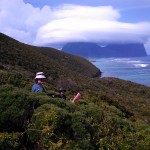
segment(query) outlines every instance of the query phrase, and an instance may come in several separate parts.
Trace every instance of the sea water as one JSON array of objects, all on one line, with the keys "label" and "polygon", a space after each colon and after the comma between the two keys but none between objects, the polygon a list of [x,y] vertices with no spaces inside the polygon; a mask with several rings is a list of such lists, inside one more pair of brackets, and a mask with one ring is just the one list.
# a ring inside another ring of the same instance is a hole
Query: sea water
[{"label": "sea water", "polygon": [[94,59],[94,61],[92,63],[99,68],[102,72],[102,77],[114,77],[130,81],[135,82],[141,84],[143,84],[150,87],[150,56],[146,56],[148,57],[143,57],[125,58],[108,58]]}]

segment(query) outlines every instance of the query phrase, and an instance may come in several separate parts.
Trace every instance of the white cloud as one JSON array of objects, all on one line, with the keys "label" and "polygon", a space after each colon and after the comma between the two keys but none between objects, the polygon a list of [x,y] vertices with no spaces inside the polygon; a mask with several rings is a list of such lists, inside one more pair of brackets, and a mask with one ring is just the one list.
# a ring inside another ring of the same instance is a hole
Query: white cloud
[{"label": "white cloud", "polygon": [[115,12],[111,6],[99,6],[95,7],[87,6],[71,5],[67,4],[66,5],[62,5],[62,6],[55,9],[53,13],[54,13],[55,18],[72,18],[89,19],[94,19],[111,20],[115,20],[119,18],[120,16],[120,15],[116,10]]},{"label": "white cloud", "polygon": [[[37,34],[37,37],[35,43],[38,43],[43,42],[42,44],[57,42],[62,42],[78,40],[84,41],[84,40],[88,41],[93,40],[100,38],[97,33],[102,32],[105,30],[105,26],[106,26],[105,22],[112,21],[118,19],[120,16],[118,12],[113,10],[114,9],[110,6],[104,7],[91,7],[87,6],[69,5],[65,5],[61,7],[60,7],[53,11],[53,19],[49,21],[50,22],[40,28]],[[90,34],[97,35],[94,37],[90,37],[89,34],[92,35]]]},{"label": "white cloud", "polygon": [[39,8],[34,8],[32,5],[23,3],[23,0],[10,0],[12,1],[6,0],[0,0],[0,32],[2,32],[14,38],[23,42],[32,44],[32,43],[35,39],[39,26],[40,27],[49,21],[51,17],[51,11],[50,7],[46,6],[41,9]]},{"label": "white cloud", "polygon": [[53,12],[54,19],[50,20],[47,24],[41,27],[38,31],[35,43],[37,44],[42,43],[40,44],[45,44],[57,42],[78,41],[85,41],[106,42],[144,42],[147,37],[150,36],[150,23],[146,22],[140,23],[129,23],[119,22],[118,19],[119,19],[120,15],[118,10],[114,9],[110,6],[96,7],[83,6],[73,5],[64,5],[66,6],[60,7],[54,11]]},{"label": "white cloud", "polygon": [[22,42],[30,44],[38,45],[42,45],[51,44],[59,42],[78,41],[93,41],[101,43],[112,42],[143,42],[148,49],[150,45],[147,39],[150,39],[150,22],[128,23],[118,21],[121,17],[119,9],[115,9],[110,6],[99,6],[95,7],[74,5],[63,5],[56,8],[52,9],[48,6],[45,6],[41,9],[37,7],[36,8],[29,4],[25,4],[22,0],[0,0],[0,31]]}]

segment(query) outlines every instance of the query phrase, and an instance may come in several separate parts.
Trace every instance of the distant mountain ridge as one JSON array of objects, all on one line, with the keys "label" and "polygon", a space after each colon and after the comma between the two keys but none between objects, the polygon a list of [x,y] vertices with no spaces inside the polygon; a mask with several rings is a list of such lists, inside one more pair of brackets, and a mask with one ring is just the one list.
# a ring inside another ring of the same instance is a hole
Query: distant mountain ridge
[{"label": "distant mountain ridge", "polygon": [[95,43],[87,42],[71,42],[73,43],[68,43],[63,46],[62,51],[72,54],[73,54],[89,58],[93,58],[110,57],[140,57],[147,56],[147,54],[143,44],[141,43],[135,43],[119,44],[121,43],[113,44],[108,44],[103,46],[103,45],[101,46]]}]

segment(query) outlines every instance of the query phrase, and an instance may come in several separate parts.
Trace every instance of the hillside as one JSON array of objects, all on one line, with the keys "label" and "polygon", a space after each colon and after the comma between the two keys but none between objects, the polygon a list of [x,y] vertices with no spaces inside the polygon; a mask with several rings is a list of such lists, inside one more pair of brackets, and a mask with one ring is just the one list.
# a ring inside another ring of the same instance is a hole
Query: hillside
[{"label": "hillside", "polygon": [[87,42],[74,42],[72,43],[68,43],[63,46],[62,51],[72,54],[82,56],[88,58],[98,58],[119,57],[138,57],[147,56],[147,54],[143,44],[141,43],[115,43],[117,44],[109,43],[101,46],[100,44],[99,44]]},{"label": "hillside", "polygon": [[81,57],[68,54],[62,52],[52,48],[40,47],[31,46],[24,44],[21,43],[13,39],[2,34],[0,34],[0,53],[1,53],[0,57],[1,63],[5,64],[9,64],[17,66],[21,66],[22,68],[26,69],[35,73],[36,72],[40,70],[42,70],[46,73],[47,73],[54,78],[56,78],[56,76],[64,75],[65,76],[69,74],[74,74],[78,73],[87,76],[91,77],[95,77],[100,75],[100,70],[93,65],[87,60]]},{"label": "hillside", "polygon": [[[98,78],[100,71],[88,61],[84,58],[64,53],[52,48],[30,46],[19,42],[3,34],[0,34],[0,148],[6,150],[4,149],[18,150],[22,149],[35,150],[48,149],[57,150],[61,149],[76,150],[81,149],[79,150],[119,149],[124,150],[137,149],[141,149],[150,150],[150,111],[150,88],[139,84],[114,78]],[[62,86],[67,89],[66,93],[67,97],[67,101],[57,98],[53,98],[44,93],[32,93],[31,90],[36,71],[44,71],[47,77],[47,81],[44,85],[47,90],[47,93],[57,93],[56,89]],[[75,93],[79,91],[83,97],[75,104],[70,102],[70,98],[73,98]]]}]

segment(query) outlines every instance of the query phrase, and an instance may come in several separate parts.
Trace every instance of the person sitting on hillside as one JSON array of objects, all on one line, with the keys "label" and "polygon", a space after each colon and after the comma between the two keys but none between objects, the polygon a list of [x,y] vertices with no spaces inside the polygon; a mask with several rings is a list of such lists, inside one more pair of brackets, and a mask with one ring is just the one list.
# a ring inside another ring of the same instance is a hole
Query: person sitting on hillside
[{"label": "person sitting on hillside", "polygon": [[35,83],[32,87],[32,92],[46,92],[46,91],[42,84],[44,83],[46,78],[43,72],[37,72],[36,75],[35,79],[34,77]]},{"label": "person sitting on hillside", "polygon": [[59,95],[57,95],[58,98],[62,98],[62,99],[66,100],[66,95],[65,94],[66,90],[62,87],[60,89],[59,87],[58,93],[59,91]]}]

